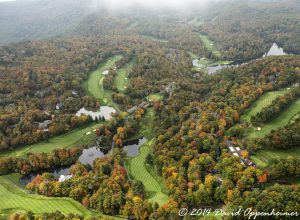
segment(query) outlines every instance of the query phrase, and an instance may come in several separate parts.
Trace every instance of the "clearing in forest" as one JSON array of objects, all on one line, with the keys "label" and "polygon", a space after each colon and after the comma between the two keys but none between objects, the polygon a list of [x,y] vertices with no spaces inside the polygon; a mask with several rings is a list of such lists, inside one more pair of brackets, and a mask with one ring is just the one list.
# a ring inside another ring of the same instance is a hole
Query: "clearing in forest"
[{"label": "clearing in forest", "polygon": [[89,76],[88,80],[83,83],[83,87],[85,90],[87,94],[89,94],[97,99],[101,101],[102,104],[108,105],[114,107],[113,100],[112,102],[111,96],[111,92],[103,88],[103,80],[105,76],[103,72],[112,68],[115,66],[116,61],[120,60],[122,57],[120,54],[109,59],[107,62],[100,64],[98,68],[90,73]]},{"label": "clearing in forest", "polygon": [[263,108],[268,106],[269,105],[278,97],[286,94],[289,90],[285,89],[283,89],[281,90],[268,92],[262,95],[258,100],[254,102],[251,106],[241,118],[242,121],[250,123],[250,118],[260,112]]},{"label": "clearing in forest", "polygon": [[163,95],[160,93],[153,93],[155,94],[151,94],[146,97],[147,101],[152,102],[152,103],[161,101],[163,99]]},{"label": "clearing in forest", "polygon": [[131,70],[135,62],[133,59],[132,61],[127,64],[126,65],[126,66],[118,70],[117,74],[114,80],[115,85],[117,89],[119,92],[123,92],[127,87],[129,83],[128,76],[129,71]]},{"label": "clearing in forest", "polygon": [[147,194],[147,199],[151,202],[156,202],[160,205],[161,205],[165,204],[168,200],[168,196],[167,195],[163,193],[164,187],[163,182],[160,177],[156,174],[154,170],[153,171],[149,170],[153,168],[147,167],[146,162],[146,158],[147,156],[150,152],[150,146],[148,145],[151,145],[153,140],[151,140],[139,148],[140,153],[139,155],[133,158],[128,158],[127,165],[129,171],[132,178],[136,180],[138,180],[142,182],[145,188],[145,190]]},{"label": "clearing in forest", "polygon": [[200,36],[200,38],[207,49],[207,50],[212,52],[213,55],[217,57],[221,57],[221,55],[220,51],[218,51],[213,41],[211,41],[208,37],[208,36],[202,34],[198,35]]},{"label": "clearing in forest", "polygon": [[12,175],[0,176],[0,196],[1,200],[0,205],[0,213],[3,215],[11,214],[9,213],[16,211],[25,212],[29,211],[33,212],[37,214],[41,214],[44,212],[54,212],[58,210],[64,214],[70,214],[68,213],[78,214],[82,215],[86,217],[96,216],[96,214],[88,210],[79,203],[71,199],[65,198],[50,198],[43,196],[30,194],[26,189],[23,189],[17,185],[13,179],[18,179],[16,174],[10,174]]},{"label": "clearing in forest", "polygon": [[280,113],[277,117],[263,125],[261,128],[261,131],[257,131],[257,129],[253,128],[249,129],[247,133],[247,137],[250,138],[262,138],[267,134],[268,134],[273,130],[275,130],[288,124],[293,117],[300,111],[300,99],[299,99],[293,103],[286,109]]},{"label": "clearing in forest", "polygon": [[[246,138],[250,139],[257,138],[262,138],[273,130],[277,129],[286,125],[299,113],[300,109],[300,99],[299,99],[293,103],[287,108],[277,115],[277,117],[270,121],[266,123],[262,126],[260,132],[255,127],[247,129]],[[267,167],[272,159],[285,159],[289,156],[292,156],[296,158],[300,159],[300,147],[296,148],[288,149],[284,150],[280,150],[267,148],[260,150],[253,156],[250,158],[260,167]],[[282,90],[269,92],[260,97],[252,106],[247,113],[240,118],[244,122],[250,122],[251,116],[256,114],[262,110],[265,107],[271,104],[273,100],[282,95],[288,92],[290,90],[284,89]]]},{"label": "clearing in forest", "polygon": [[16,148],[15,150],[11,151],[1,151],[0,153],[0,157],[18,156],[22,157],[27,155],[26,154],[30,152],[33,153],[40,153],[44,152],[47,153],[51,152],[56,149],[61,148],[67,148],[76,146],[76,144],[85,144],[94,139],[95,136],[93,131],[90,135],[86,135],[86,133],[91,131],[97,128],[97,124],[94,123],[88,126],[75,129],[67,133],[57,136],[51,138],[45,141],[43,141],[30,145],[29,145],[22,147]]}]

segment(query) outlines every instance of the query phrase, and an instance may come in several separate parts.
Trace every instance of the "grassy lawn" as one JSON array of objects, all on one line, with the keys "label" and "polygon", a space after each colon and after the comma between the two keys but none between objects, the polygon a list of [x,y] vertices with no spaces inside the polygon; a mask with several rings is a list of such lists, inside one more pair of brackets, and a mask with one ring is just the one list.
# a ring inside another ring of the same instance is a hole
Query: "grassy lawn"
[{"label": "grassy lawn", "polygon": [[[212,59],[210,59],[206,57],[199,58],[197,55],[191,52],[188,52],[192,60],[198,60],[197,63],[203,65],[203,67],[201,67],[193,66],[192,71],[200,71],[206,74],[208,73],[208,67],[211,67],[221,65],[229,65],[233,62],[232,61],[226,60],[222,60],[216,59],[218,60]],[[208,37],[204,35],[199,35],[207,50],[212,51],[212,52],[215,56],[219,58],[221,57],[221,53],[217,50],[212,41],[208,39]]]},{"label": "grassy lawn", "polygon": [[205,58],[201,58],[198,63],[206,66],[211,66],[224,65],[228,65],[232,63],[232,61],[226,60],[217,60],[217,61],[215,60],[204,57]]},{"label": "grassy lawn", "polygon": [[76,146],[78,144],[85,144],[94,139],[95,135],[91,134],[90,135],[86,135],[86,133],[95,129],[99,126],[98,125],[94,123],[86,127],[78,128],[71,131],[65,134],[50,138],[48,141],[39,142],[35,144],[30,145],[18,148],[12,151],[1,151],[0,153],[0,157],[13,156],[27,156],[25,155],[29,152],[36,153],[47,152],[45,153],[51,152],[55,149],[60,148],[67,148]]},{"label": "grassy lawn", "polygon": [[152,103],[155,102],[161,101],[163,99],[163,95],[159,93],[154,93],[156,94],[151,94],[146,97],[147,101],[152,102]]},{"label": "grassy lawn", "polygon": [[153,140],[151,140],[139,148],[140,153],[137,157],[131,158],[127,158],[127,168],[129,172],[131,177],[136,180],[142,181],[144,185],[148,200],[151,202],[156,202],[160,205],[162,205],[167,202],[168,198],[168,196],[162,192],[166,189],[165,188],[160,177],[153,171],[149,170],[149,166],[147,169],[145,162],[147,156],[150,152],[150,146],[148,145],[151,145]]},{"label": "grassy lawn", "polygon": [[110,216],[95,212],[87,209],[78,202],[72,199],[68,198],[53,198],[31,193],[18,182],[21,176],[20,174],[10,174],[8,175],[0,176],[0,195],[1,199],[0,206],[0,217],[6,217],[11,214],[15,212],[26,212],[31,211],[36,214],[41,214],[46,211],[47,213],[57,211],[57,210],[65,214],[73,213],[74,214],[79,214],[85,217],[93,217],[99,216],[106,217],[110,219],[127,219],[122,216]]},{"label": "grassy lawn", "polygon": [[200,34],[200,36],[199,34],[200,38],[207,49],[208,50],[212,52],[216,57],[221,57],[221,55],[220,51],[218,51],[214,44],[214,42],[209,39],[208,36]]},{"label": "grassy lawn", "polygon": [[110,106],[114,107],[114,105],[111,98],[111,92],[103,89],[103,80],[105,76],[102,74],[104,71],[114,67],[115,66],[115,62],[121,59],[123,57],[119,55],[113,57],[106,62],[102,64],[100,64],[98,68],[90,73],[89,75],[89,79],[82,84],[82,85],[85,90],[87,94],[89,94],[99,100],[100,100],[101,104],[109,105]]},{"label": "grassy lawn", "polygon": [[149,140],[153,138],[154,136],[154,129],[153,131],[154,126],[154,122],[155,112],[153,108],[147,108],[145,115],[143,116],[141,120],[140,127],[138,134],[139,137],[143,136],[145,137]]},{"label": "grassy lawn", "polygon": [[300,99],[297,100],[297,101],[292,104],[286,109],[277,116],[277,117],[261,127],[261,131],[258,131],[254,128],[249,128],[246,135],[247,135],[247,138],[261,138],[265,136],[267,134],[271,132],[271,130],[274,130],[284,126],[289,123],[290,119],[294,117],[300,110]]},{"label": "grassy lawn", "polygon": [[135,157],[126,157],[126,166],[130,176],[133,179],[142,181],[144,185],[147,196],[150,202],[156,202],[160,205],[164,204],[168,200],[168,196],[163,192],[167,192],[163,179],[157,174],[153,167],[148,165],[145,161],[147,156],[150,152],[150,148],[153,141],[153,131],[154,115],[155,113],[153,108],[147,108],[146,113],[143,117],[141,123],[141,127],[139,133],[137,134],[139,137],[143,136],[150,140],[143,145],[139,149],[140,154]]},{"label": "grassy lawn", "polygon": [[[248,128],[246,134],[246,138],[250,139],[257,138],[262,138],[273,130],[277,129],[284,126],[289,123],[291,119],[295,117],[299,113],[300,109],[300,99],[299,99],[282,112],[275,118],[261,127],[261,131],[257,131],[256,128]],[[300,159],[300,147],[285,150],[267,149],[263,149],[259,151],[256,155],[250,157],[258,166],[263,168],[269,165],[271,159],[285,159],[289,156],[292,156],[296,158]],[[286,89],[281,89],[283,90],[269,92],[260,97],[251,107],[241,118],[241,122],[250,122],[251,116],[256,114],[262,110],[265,107],[271,104],[273,100],[282,95],[290,91]]]},{"label": "grassy lawn", "polygon": [[127,87],[129,83],[128,77],[128,73],[132,68],[135,62],[133,59],[131,62],[126,65],[126,67],[119,69],[116,76],[114,80],[115,85],[117,88],[119,92],[123,92]]},{"label": "grassy lawn", "polygon": [[278,97],[283,95],[287,93],[290,90],[284,89],[281,90],[268,92],[262,95],[257,101],[252,104],[251,108],[249,108],[241,118],[241,121],[244,122],[248,122],[250,123],[251,116],[255,115],[260,112],[263,108],[271,104],[273,100],[274,100]]},{"label": "grassy lawn", "polygon": [[50,198],[43,196],[33,194],[29,194],[25,189],[23,189],[13,181],[19,177],[15,174],[10,175],[2,176],[0,178],[0,195],[1,199],[0,208],[0,214],[4,216],[12,212],[17,211],[21,211],[25,212],[27,211],[31,211],[37,214],[40,214],[44,212],[53,212],[58,210],[65,214],[71,213],[78,214],[82,215],[86,217],[96,216],[97,214],[92,212],[88,210],[79,203],[71,199],[65,198]]},{"label": "grassy lawn", "polygon": [[138,22],[136,21],[134,22],[132,22],[128,27],[127,26],[125,30],[127,31],[133,28],[134,26],[135,28],[138,24]]},{"label": "grassy lawn", "polygon": [[267,149],[263,149],[257,152],[257,154],[253,156],[251,156],[251,158],[256,165],[263,168],[269,165],[271,159],[287,159],[288,156],[292,156],[296,158],[300,159],[300,147],[296,148],[294,148],[285,150]]},{"label": "grassy lawn", "polygon": [[195,18],[187,22],[190,24],[193,25],[200,27],[199,26],[203,25],[203,21],[202,20],[198,18]]},{"label": "grassy lawn", "polygon": [[161,38],[156,37],[148,35],[141,35],[143,38],[148,39],[150,40],[159,42],[164,43],[168,43],[168,40]]}]

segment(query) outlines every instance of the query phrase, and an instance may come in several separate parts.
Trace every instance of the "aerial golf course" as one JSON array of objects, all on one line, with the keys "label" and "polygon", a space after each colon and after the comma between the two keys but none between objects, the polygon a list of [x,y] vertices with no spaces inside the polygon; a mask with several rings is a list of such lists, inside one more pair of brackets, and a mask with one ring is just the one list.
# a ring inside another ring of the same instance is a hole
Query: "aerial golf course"
[{"label": "aerial golf course", "polygon": [[[0,205],[0,217],[6,217],[15,211],[24,212],[30,211],[37,214],[45,212],[53,212],[57,210],[65,214],[71,213],[75,214],[79,214],[85,217],[100,216],[106,216],[87,209],[78,202],[69,198],[53,198],[32,194],[19,183],[20,174],[11,174],[0,177],[0,197],[4,198]],[[12,151],[5,151],[0,154],[0,157],[14,156],[23,157],[30,152],[34,153],[51,152],[55,149],[60,148],[69,148],[95,140],[95,136],[93,131],[97,128],[97,124],[93,123],[84,127],[78,128],[64,134],[50,138],[49,140],[18,148]],[[127,168],[131,177],[136,180],[143,181],[148,198],[150,202],[156,202],[161,205],[168,201],[168,196],[164,193],[165,187],[162,181],[152,168],[146,165],[145,160],[150,151],[150,147],[154,140],[149,141],[139,148],[140,154],[133,158],[128,158]],[[115,62],[122,58],[122,56],[114,56],[106,62],[102,64],[95,70],[90,73],[88,80],[83,83],[83,87],[87,93],[98,99],[102,105],[107,105],[115,107],[111,97],[112,92],[104,89],[102,84],[105,76],[103,72],[115,66]],[[128,73],[134,65],[134,60],[118,70],[115,80],[115,85],[119,92],[124,91],[128,85]],[[148,109],[141,125],[141,130],[138,135],[151,135],[154,113],[153,109]],[[162,98],[160,94],[155,94],[149,98],[154,101]],[[118,219],[123,219],[122,215],[109,218]]]},{"label": "aerial golf course", "polygon": [[[245,136],[248,139],[258,138],[262,138],[273,130],[283,127],[288,124],[295,115],[299,114],[300,110],[300,99],[298,99],[273,119],[262,125],[259,131],[256,127],[250,126],[247,130]],[[289,156],[292,156],[296,158],[300,159],[300,147],[296,148],[281,150],[265,148],[258,151],[255,155],[251,156],[251,159],[260,167],[267,167],[272,159],[285,159]],[[279,90],[268,92],[261,96],[251,107],[241,118],[241,121],[244,122],[250,123],[251,116],[256,114],[262,110],[265,107],[271,104],[276,98],[285,94],[289,91],[287,88]]]}]

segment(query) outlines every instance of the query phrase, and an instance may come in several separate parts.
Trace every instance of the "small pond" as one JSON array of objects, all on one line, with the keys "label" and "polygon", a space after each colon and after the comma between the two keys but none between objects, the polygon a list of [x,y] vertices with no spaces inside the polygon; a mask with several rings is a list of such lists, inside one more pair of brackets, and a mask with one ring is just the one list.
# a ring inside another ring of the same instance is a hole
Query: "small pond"
[{"label": "small pond", "polygon": [[143,138],[138,139],[125,142],[124,142],[123,146],[124,150],[127,154],[127,156],[131,157],[135,157],[139,155],[139,147],[148,141],[147,140],[144,136]]},{"label": "small pond", "polygon": [[[62,175],[66,175],[70,173],[69,172],[70,167],[69,166],[67,167],[62,167],[54,169],[51,171],[48,172],[51,173],[56,177],[58,178],[59,177]],[[19,181],[21,184],[25,186],[26,185],[32,181],[38,174],[41,174],[47,171],[42,171],[44,172],[32,173],[31,174],[21,177]]]},{"label": "small pond", "polygon": [[116,112],[117,111],[113,108],[108,106],[101,106],[99,109],[87,108],[84,107],[78,110],[76,114],[76,116],[84,115],[88,115],[92,117],[94,121],[96,118],[103,117],[104,115],[105,120],[110,120],[112,118],[111,114]]},{"label": "small pond", "polygon": [[[98,147],[95,146],[87,149],[84,149],[78,159],[82,164],[88,164],[92,166],[95,159],[98,158],[105,156],[108,152],[109,151],[105,152],[105,151],[98,148]],[[42,171],[24,176],[19,180],[22,185],[26,185],[32,181],[38,174],[41,174],[45,172],[48,172],[52,174],[56,177],[58,178],[62,175],[68,175],[70,169],[72,165],[69,166],[56,168],[49,171]],[[147,140],[145,137],[141,137],[143,138],[128,141],[124,142],[123,146],[124,150],[125,151],[126,151],[128,156],[133,157],[139,155],[139,147],[144,144]]]}]

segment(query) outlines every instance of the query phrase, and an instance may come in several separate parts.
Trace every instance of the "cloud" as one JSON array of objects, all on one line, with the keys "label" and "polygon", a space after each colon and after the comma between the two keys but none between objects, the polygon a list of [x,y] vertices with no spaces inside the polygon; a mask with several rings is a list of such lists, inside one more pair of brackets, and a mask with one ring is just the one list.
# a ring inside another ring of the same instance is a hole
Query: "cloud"
[{"label": "cloud", "polygon": [[3,2],[16,1],[14,0],[0,0],[0,3]]},{"label": "cloud", "polygon": [[145,8],[154,9],[162,9],[166,8],[173,9],[180,9],[199,8],[203,7],[208,4],[206,3],[216,2],[220,0],[91,0],[91,2],[90,6],[93,8],[104,8],[110,10],[125,10],[136,6],[140,6]]}]

